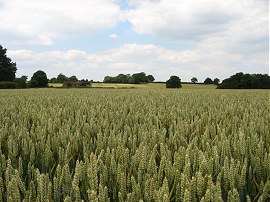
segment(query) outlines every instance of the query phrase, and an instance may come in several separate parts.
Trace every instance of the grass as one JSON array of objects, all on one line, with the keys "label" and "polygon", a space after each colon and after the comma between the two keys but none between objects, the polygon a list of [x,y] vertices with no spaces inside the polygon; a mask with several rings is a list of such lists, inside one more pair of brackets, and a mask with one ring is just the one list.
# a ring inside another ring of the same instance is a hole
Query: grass
[{"label": "grass", "polygon": [[[105,88],[124,89],[134,89],[132,88],[141,89],[145,88],[158,89],[165,89],[166,87],[165,83],[156,83],[138,84],[129,84],[103,83],[92,83],[92,87],[97,88]],[[182,89],[215,89],[216,87],[216,85],[210,84],[212,85],[200,84],[182,84]],[[48,86],[51,87],[61,87],[64,85],[60,83],[49,83]]]},{"label": "grass", "polygon": [[[166,87],[165,83],[157,83],[139,84],[123,84],[105,83],[94,83],[93,82],[92,87],[99,88],[118,88],[116,89],[123,88],[144,88],[161,89],[165,89]],[[182,84],[182,88],[185,89],[215,89],[216,87],[216,85],[195,84],[194,84]]]},{"label": "grass", "polygon": [[49,83],[48,86],[51,87],[63,87],[63,84],[61,83]]}]

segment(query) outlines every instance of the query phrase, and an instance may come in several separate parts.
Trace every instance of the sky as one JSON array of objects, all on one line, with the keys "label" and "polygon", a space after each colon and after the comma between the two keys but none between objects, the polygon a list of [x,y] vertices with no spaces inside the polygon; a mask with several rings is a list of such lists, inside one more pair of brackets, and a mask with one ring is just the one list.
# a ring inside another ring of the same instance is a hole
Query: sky
[{"label": "sky", "polygon": [[87,79],[97,81],[102,81],[106,75],[115,76],[121,73],[130,74],[141,72],[153,75],[157,81],[167,81],[172,74],[180,77],[182,81],[189,81],[193,77],[197,77],[200,83],[208,77],[222,80],[238,72],[269,74],[269,0],[147,0],[12,0],[0,0],[0,43],[3,47],[8,49],[7,54],[17,65],[17,77],[27,75],[30,79],[35,71],[42,70],[46,73],[48,78],[56,77],[61,73],[69,77],[74,75],[81,79]]}]

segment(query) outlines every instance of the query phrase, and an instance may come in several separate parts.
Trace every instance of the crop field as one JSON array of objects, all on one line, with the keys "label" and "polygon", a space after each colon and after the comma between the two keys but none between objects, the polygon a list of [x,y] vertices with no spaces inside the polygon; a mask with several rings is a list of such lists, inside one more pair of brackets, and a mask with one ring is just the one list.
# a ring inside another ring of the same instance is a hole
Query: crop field
[{"label": "crop field", "polygon": [[237,90],[181,89],[175,90],[143,88],[137,89],[58,89],[48,88],[44,89],[0,90],[0,145],[0,201],[86,201],[143,201],[147,202],[158,201],[166,202],[173,201],[203,201],[270,201],[270,121],[269,90]]},{"label": "crop field", "polygon": [[[99,82],[101,83],[91,83],[92,87],[97,88],[106,88],[125,89],[129,89],[140,88],[159,89],[166,89],[166,84],[164,83],[156,83],[138,84],[128,84],[110,83],[105,83]],[[217,86],[213,84],[208,85],[206,84],[182,84],[182,88],[185,89],[215,89]],[[61,83],[48,83],[49,87],[61,87],[64,85]]]}]

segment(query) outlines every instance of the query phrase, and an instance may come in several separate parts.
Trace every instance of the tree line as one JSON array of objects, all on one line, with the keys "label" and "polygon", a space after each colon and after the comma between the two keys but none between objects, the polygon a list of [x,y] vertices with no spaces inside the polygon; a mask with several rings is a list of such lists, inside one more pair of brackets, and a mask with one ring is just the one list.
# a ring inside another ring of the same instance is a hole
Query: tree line
[{"label": "tree line", "polygon": [[[0,44],[0,88],[15,88],[38,87],[44,87],[48,86],[48,83],[60,83],[67,84],[64,86],[72,86],[72,82],[79,82],[78,78],[75,76],[68,77],[61,73],[56,77],[49,80],[45,72],[40,70],[34,73],[29,82],[27,82],[28,76],[23,76],[17,79],[15,75],[17,70],[16,63],[11,60],[6,54],[7,49],[3,48]],[[220,89],[270,89],[270,76],[267,74],[245,74],[240,72],[225,79],[220,84],[220,80],[216,77],[213,81],[211,78],[207,77],[203,83],[206,84],[215,84]],[[103,82],[106,83],[112,83],[135,84],[151,83],[155,81],[154,75],[149,74],[148,76],[144,71],[139,73],[129,74],[120,74],[116,76],[105,76]],[[181,79],[177,76],[173,74],[166,82],[166,88],[182,88]],[[198,82],[198,78],[194,77],[190,80],[194,84]],[[84,79],[80,81],[90,83],[87,79],[85,81]]]},{"label": "tree line", "polygon": [[153,75],[146,75],[146,73],[142,72],[138,73],[136,73],[131,75],[129,74],[120,74],[114,77],[112,76],[105,76],[103,82],[106,83],[116,83],[133,84],[150,83],[151,83],[155,81],[155,79]]}]

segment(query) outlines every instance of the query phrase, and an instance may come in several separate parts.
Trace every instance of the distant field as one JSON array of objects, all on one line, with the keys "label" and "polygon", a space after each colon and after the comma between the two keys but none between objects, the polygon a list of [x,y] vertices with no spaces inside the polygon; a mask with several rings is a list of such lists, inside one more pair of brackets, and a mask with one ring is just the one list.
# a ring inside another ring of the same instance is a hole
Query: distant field
[{"label": "distant field", "polygon": [[[97,88],[108,88],[123,89],[128,88],[126,89],[135,88],[145,88],[160,89],[164,89],[166,88],[165,83],[156,83],[138,84],[125,84],[107,83],[92,83],[92,87]],[[185,89],[215,89],[216,87],[216,85],[212,85],[196,84],[182,84],[182,88]],[[49,87],[62,87],[63,85],[64,84],[58,83],[48,83]]]},{"label": "distant field", "polygon": [[48,86],[51,87],[62,87],[64,85],[61,83],[49,83]]},{"label": "distant field", "polygon": [[[147,88],[160,89],[164,89],[166,88],[165,83],[157,83],[139,84],[123,84],[105,83],[92,83],[92,87],[101,88]],[[216,85],[212,85],[196,84],[182,84],[182,88],[185,89],[215,89],[216,87]]]}]

